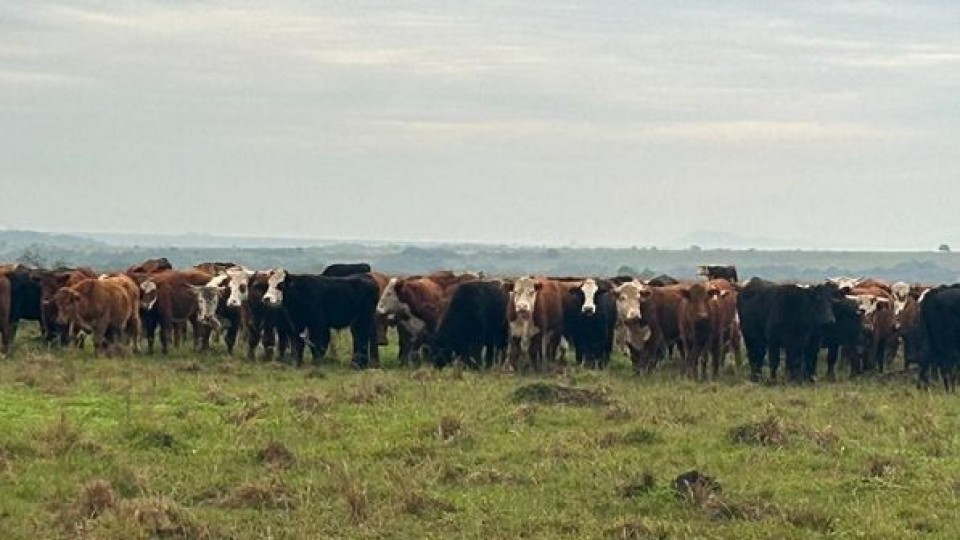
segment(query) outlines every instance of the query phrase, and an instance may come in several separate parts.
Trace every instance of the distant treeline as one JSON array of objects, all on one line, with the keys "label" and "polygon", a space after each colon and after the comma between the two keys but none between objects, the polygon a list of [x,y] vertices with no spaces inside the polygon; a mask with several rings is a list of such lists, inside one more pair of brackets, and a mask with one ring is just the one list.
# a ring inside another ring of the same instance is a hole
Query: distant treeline
[{"label": "distant treeline", "polygon": [[757,276],[775,280],[815,281],[839,275],[864,276],[931,284],[954,283],[960,275],[960,256],[950,252],[880,252],[713,250],[678,250],[557,247],[553,248],[456,245],[434,247],[346,244],[300,248],[224,248],[120,247],[97,244],[79,246],[37,243],[22,245],[0,243],[0,262],[18,262],[38,266],[90,266],[98,270],[122,269],[148,258],[166,256],[177,268],[207,261],[236,262],[255,269],[283,267],[296,272],[318,272],[332,262],[366,261],[381,272],[401,274],[423,273],[439,269],[483,271],[490,275],[514,276],[524,274],[606,276],[629,274],[647,276],[664,273],[680,278],[693,278],[698,264],[736,264],[742,279]]}]

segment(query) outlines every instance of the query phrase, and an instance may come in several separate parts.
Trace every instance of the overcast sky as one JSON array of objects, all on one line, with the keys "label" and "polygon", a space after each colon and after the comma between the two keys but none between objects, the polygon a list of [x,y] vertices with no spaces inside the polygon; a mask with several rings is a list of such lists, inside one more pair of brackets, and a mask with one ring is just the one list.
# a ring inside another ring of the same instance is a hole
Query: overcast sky
[{"label": "overcast sky", "polygon": [[0,2],[0,227],[56,231],[158,232],[356,239],[598,245],[666,245],[701,229],[780,239],[794,247],[925,248],[960,240],[960,3],[945,0],[928,2],[504,1],[425,0],[409,2],[271,0],[267,2]]}]

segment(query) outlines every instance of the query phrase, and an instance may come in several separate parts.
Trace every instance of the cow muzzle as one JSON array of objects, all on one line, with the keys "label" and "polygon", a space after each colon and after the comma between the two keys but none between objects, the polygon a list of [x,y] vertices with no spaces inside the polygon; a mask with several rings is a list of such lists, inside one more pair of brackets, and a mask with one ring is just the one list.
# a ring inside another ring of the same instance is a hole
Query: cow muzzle
[{"label": "cow muzzle", "polygon": [[596,312],[596,306],[584,305],[582,308],[582,313],[586,315],[591,316],[595,314]]}]

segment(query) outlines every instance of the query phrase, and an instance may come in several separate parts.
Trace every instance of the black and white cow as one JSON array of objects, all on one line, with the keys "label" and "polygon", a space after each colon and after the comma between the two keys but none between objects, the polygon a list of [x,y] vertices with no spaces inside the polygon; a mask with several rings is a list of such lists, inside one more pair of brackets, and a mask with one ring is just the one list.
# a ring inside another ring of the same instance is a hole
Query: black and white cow
[{"label": "black and white cow", "polygon": [[347,277],[331,277],[303,274],[293,274],[281,269],[271,271],[268,277],[268,288],[262,300],[267,306],[281,306],[289,319],[293,332],[293,360],[298,367],[302,363],[305,343],[309,344],[315,360],[326,352],[329,345],[331,330],[350,327],[353,342],[352,367],[364,369],[368,366],[375,330],[375,312],[379,297],[379,287],[372,277],[366,274],[354,275]]},{"label": "black and white cow", "polygon": [[613,347],[614,334],[617,321],[617,305],[611,293],[611,284],[590,279],[586,279],[581,283],[569,289],[564,304],[564,334],[574,347],[577,362],[603,368],[609,362]]}]

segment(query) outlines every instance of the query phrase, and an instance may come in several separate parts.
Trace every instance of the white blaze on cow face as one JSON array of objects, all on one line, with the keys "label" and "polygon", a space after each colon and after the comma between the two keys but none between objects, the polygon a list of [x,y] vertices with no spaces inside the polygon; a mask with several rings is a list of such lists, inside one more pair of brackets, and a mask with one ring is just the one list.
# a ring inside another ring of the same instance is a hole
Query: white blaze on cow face
[{"label": "white blaze on cow face", "polygon": [[843,276],[845,277],[840,277],[832,278],[828,279],[828,282],[834,283],[838,288],[841,292],[845,292],[853,290],[863,279],[857,278],[853,278]]},{"label": "white blaze on cow face", "polygon": [[143,282],[140,286],[141,292],[141,305],[143,309],[148,310],[152,309],[157,299],[157,288],[156,283],[148,280]]},{"label": "white blaze on cow face", "polygon": [[581,310],[585,315],[592,315],[596,313],[596,294],[599,289],[594,279],[586,279],[580,287],[584,297],[584,301]]},{"label": "white blaze on cow face", "polygon": [[263,297],[264,304],[275,307],[281,305],[283,300],[283,294],[282,287],[288,273],[282,269],[278,269],[269,271],[268,280],[268,287],[266,292]]},{"label": "white blaze on cow face", "polygon": [[514,305],[519,318],[527,318],[531,317],[535,306],[537,295],[540,285],[532,277],[521,277],[515,281],[514,286],[513,297]]},{"label": "white blaze on cow face", "polygon": [[868,294],[861,294],[859,295],[847,295],[846,298],[857,302],[858,310],[864,317],[868,317],[875,313],[878,308],[881,304],[889,303],[889,299]]},{"label": "white blaze on cow face", "polygon": [[898,282],[891,285],[891,290],[894,300],[894,314],[899,315],[906,305],[911,290],[910,285],[904,282]]},{"label": "white blaze on cow face", "polygon": [[254,272],[242,267],[237,266],[226,270],[226,275],[230,281],[226,283],[229,293],[226,303],[227,306],[232,308],[241,306],[248,299],[249,281]]},{"label": "white blaze on cow face", "polygon": [[212,278],[207,284],[200,286],[190,285],[191,290],[196,294],[198,305],[198,319],[202,322],[209,324],[216,327],[220,326],[217,316],[217,311],[220,301],[222,288],[229,278],[226,274]]},{"label": "white blaze on cow face", "polygon": [[645,285],[637,281],[623,283],[614,290],[618,315],[618,319],[624,323],[630,324],[638,322],[642,320],[642,314],[641,305],[643,300],[651,294],[650,289]]},{"label": "white blaze on cow face", "polygon": [[402,314],[405,304],[399,298],[396,288],[398,282],[398,278],[391,278],[385,288],[378,302],[376,310],[382,316]]}]

